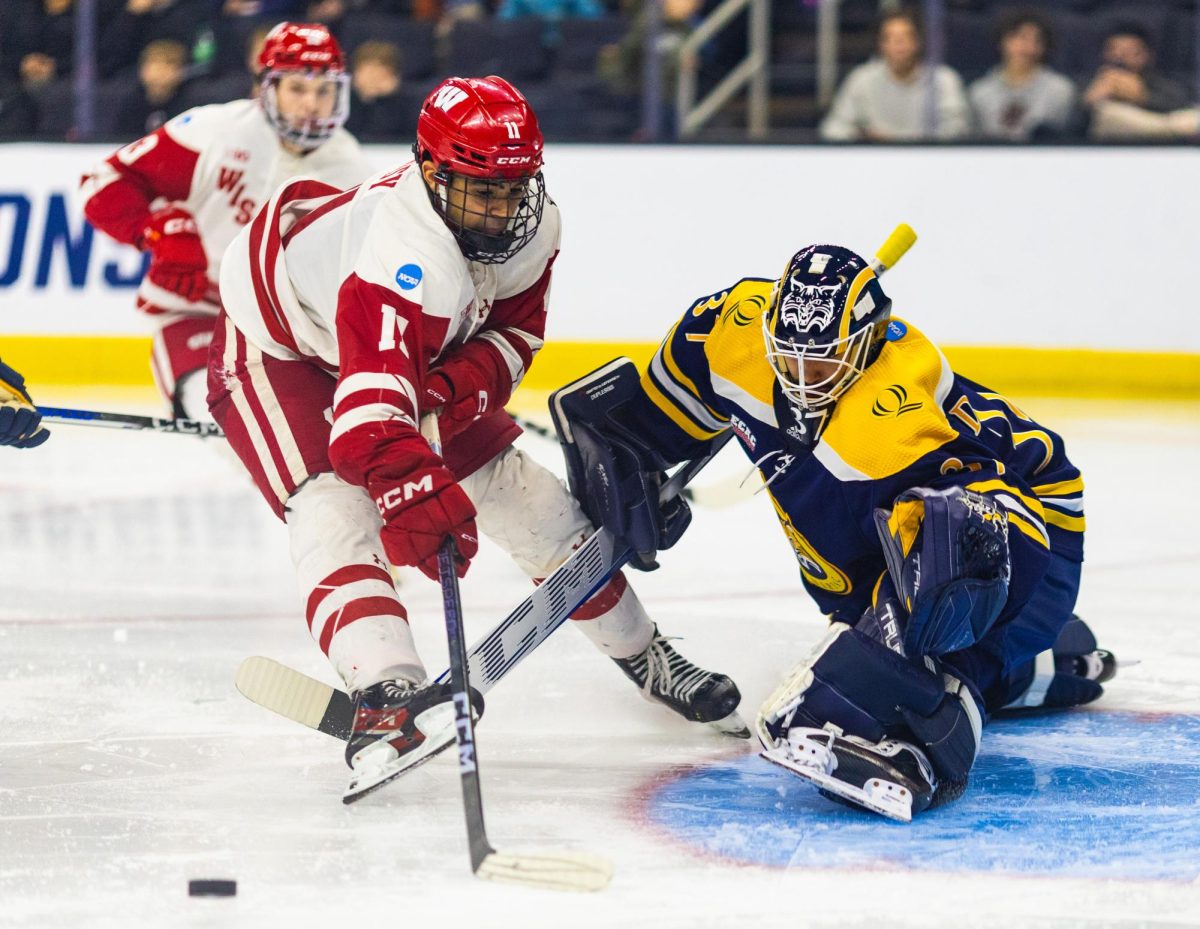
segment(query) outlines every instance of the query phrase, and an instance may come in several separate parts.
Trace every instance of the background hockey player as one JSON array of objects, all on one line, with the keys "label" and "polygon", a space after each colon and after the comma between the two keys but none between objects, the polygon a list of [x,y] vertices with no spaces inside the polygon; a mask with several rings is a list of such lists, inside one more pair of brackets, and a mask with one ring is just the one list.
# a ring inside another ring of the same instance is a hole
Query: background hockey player
[{"label": "background hockey player", "polygon": [[40,445],[48,439],[50,434],[41,424],[41,416],[33,404],[22,377],[17,371],[0,361],[0,444],[20,448],[31,448]]},{"label": "background hockey player", "polygon": [[268,34],[258,59],[259,98],[198,107],[181,114],[156,131],[120,149],[83,178],[84,214],[97,228],[150,254],[149,268],[138,292],[137,309],[157,317],[152,363],[156,383],[177,416],[207,419],[205,371],[212,329],[220,303],[218,287],[221,259],[227,246],[281,183],[298,175],[313,177],[340,188],[353,186],[373,172],[358,144],[342,127],[349,113],[349,82],[342,51],[324,25],[281,23]]},{"label": "background hockey player", "polygon": [[[717,435],[730,428],[759,469],[808,591],[833,621],[828,634],[764,704],[757,725],[767,756],[816,782],[828,793],[901,819],[962,792],[988,715],[1007,707],[1062,707],[1093,701],[1116,666],[1072,611],[1079,585],[1084,524],[1081,475],[1067,458],[1061,439],[1000,395],[952,371],[939,349],[913,326],[894,318],[876,272],[891,261],[868,262],[844,247],[820,245],[796,252],[779,280],[748,279],[695,303],[675,325],[624,404],[572,421],[573,486],[586,499],[595,471],[611,468],[606,486],[630,487],[632,470],[650,471],[701,452]],[[572,386],[554,397],[555,408],[570,411]]]},{"label": "background hockey player", "polygon": [[[356,699],[354,730],[346,755],[358,781],[385,765],[411,765],[449,743],[448,686],[430,685],[386,565],[411,565],[436,578],[436,552],[447,535],[455,539],[463,575],[477,550],[477,528],[489,535],[534,579],[548,575],[592,530],[561,482],[511,445],[521,430],[502,409],[542,345],[552,265],[559,249],[559,210],[544,192],[541,134],[534,114],[520,93],[501,78],[447,79],[426,98],[419,117],[415,160],[344,193],[314,181],[296,181],[279,190],[228,250],[221,278],[224,309],[214,337],[209,380],[212,412],[276,513],[286,520],[311,632]],[[731,680],[688,664],[659,634],[620,573],[576,611],[577,625],[651,697],[697,722],[729,718],[741,697]],[[438,412],[445,460],[435,456],[418,432],[419,418],[432,410]]]}]

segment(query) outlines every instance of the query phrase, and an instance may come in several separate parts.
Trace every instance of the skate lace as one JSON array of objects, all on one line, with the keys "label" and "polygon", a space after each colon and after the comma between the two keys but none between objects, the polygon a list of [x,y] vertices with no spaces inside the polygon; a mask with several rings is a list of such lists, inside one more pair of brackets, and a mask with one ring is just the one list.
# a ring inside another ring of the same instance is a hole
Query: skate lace
[{"label": "skate lace", "polygon": [[708,680],[710,673],[693,665],[685,658],[670,647],[669,642],[680,637],[657,636],[640,658],[638,670],[646,673],[642,689],[647,695],[667,696],[681,703],[687,703],[701,684]]},{"label": "skate lace", "polygon": [[379,683],[379,687],[382,694],[387,700],[396,700],[405,696],[413,691],[416,687],[411,683],[404,680],[387,680]]}]

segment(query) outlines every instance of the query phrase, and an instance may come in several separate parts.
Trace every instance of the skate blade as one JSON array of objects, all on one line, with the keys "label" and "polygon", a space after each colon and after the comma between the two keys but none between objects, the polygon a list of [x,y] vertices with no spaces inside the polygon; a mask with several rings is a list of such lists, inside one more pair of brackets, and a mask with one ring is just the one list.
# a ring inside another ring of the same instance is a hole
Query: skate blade
[{"label": "skate blade", "polygon": [[856,806],[899,822],[912,823],[912,793],[906,788],[891,781],[874,777],[862,787],[856,787],[812,767],[807,767],[793,760],[787,748],[776,748],[761,752],[761,757],[788,770],[815,785],[820,789],[836,795]]},{"label": "skate blade", "polygon": [[510,854],[493,852],[485,857],[475,872],[478,877],[495,881],[555,890],[579,892],[595,892],[607,887],[612,878],[613,868],[609,861],[598,856],[584,853],[532,854]]},{"label": "skate blade", "polygon": [[433,757],[453,745],[455,740],[452,732],[439,737],[427,738],[419,747],[392,761],[371,767],[362,771],[353,771],[342,798],[344,805],[353,803],[428,761]]},{"label": "skate blade", "polygon": [[751,731],[739,713],[735,711],[724,718],[704,723],[709,727],[725,735],[741,739],[751,739]]}]

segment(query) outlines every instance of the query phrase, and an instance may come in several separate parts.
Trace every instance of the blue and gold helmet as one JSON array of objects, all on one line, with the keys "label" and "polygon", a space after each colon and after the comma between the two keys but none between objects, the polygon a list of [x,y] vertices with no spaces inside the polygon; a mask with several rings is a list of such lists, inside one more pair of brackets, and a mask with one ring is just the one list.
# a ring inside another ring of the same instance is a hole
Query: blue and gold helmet
[{"label": "blue and gold helmet", "polygon": [[770,310],[763,318],[766,352],[784,393],[798,414],[806,416],[829,410],[878,355],[881,350],[891,312],[891,302],[882,289],[875,271],[867,260],[845,247],[813,244],[793,255],[773,290]]}]

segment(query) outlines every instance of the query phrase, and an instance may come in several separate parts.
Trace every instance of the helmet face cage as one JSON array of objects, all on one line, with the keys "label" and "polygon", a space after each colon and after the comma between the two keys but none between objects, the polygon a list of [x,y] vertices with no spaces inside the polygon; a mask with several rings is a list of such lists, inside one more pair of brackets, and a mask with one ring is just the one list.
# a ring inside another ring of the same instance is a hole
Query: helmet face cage
[{"label": "helmet face cage", "polygon": [[[440,166],[434,176],[434,187],[430,192],[431,203],[456,239],[465,259],[485,264],[500,264],[511,258],[534,238],[541,220],[545,202],[545,185],[541,171],[527,177],[511,178],[477,177],[453,172]],[[507,217],[503,225],[499,224],[502,217]]]},{"label": "helmet face cage", "polygon": [[[324,71],[270,70],[263,73],[260,79],[260,97],[267,118],[281,139],[306,152],[314,150],[326,142],[347,120],[350,107],[350,77],[345,71]],[[328,92],[334,96],[333,106],[329,116],[298,119],[290,119],[282,114],[279,107],[278,90],[280,81],[290,76],[297,76],[322,82],[320,93]]]},{"label": "helmet face cage", "polygon": [[766,354],[786,397],[793,407],[807,414],[830,409],[857,380],[875,358],[890,315],[891,304],[865,260],[847,249],[832,246],[813,246],[799,252],[790,261],[773,294],[770,312],[763,316],[763,332]]}]

